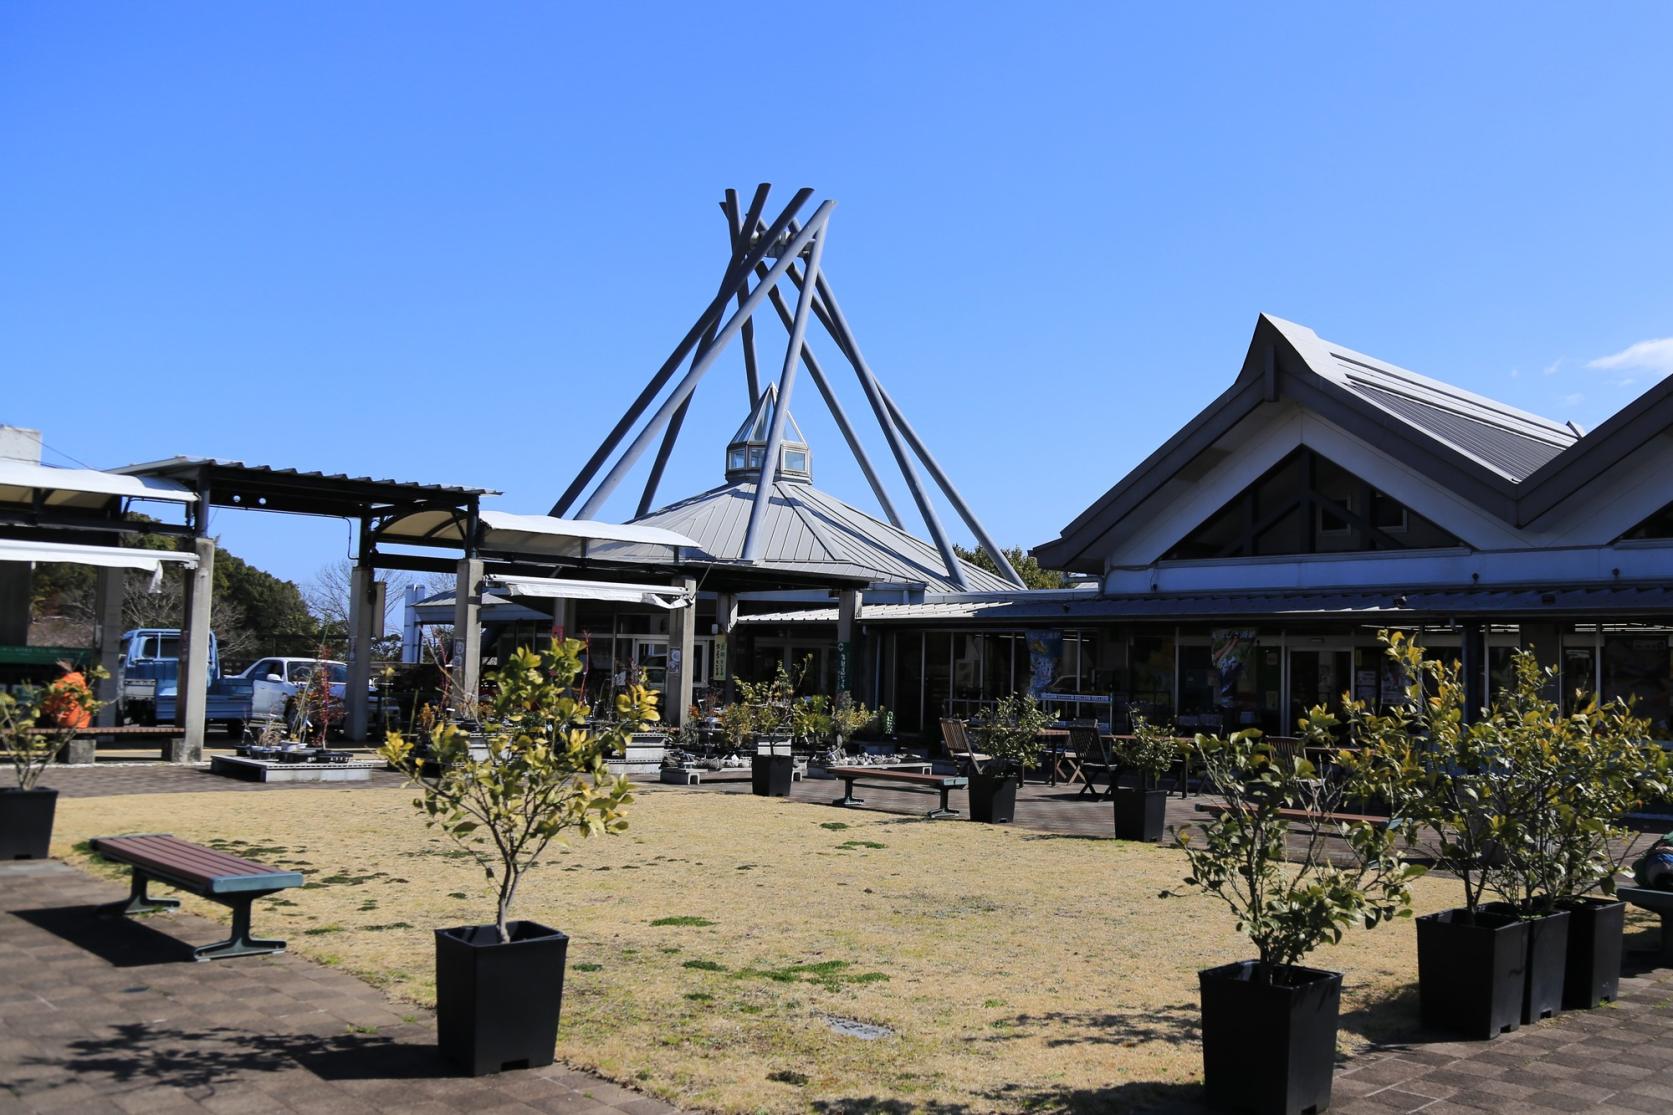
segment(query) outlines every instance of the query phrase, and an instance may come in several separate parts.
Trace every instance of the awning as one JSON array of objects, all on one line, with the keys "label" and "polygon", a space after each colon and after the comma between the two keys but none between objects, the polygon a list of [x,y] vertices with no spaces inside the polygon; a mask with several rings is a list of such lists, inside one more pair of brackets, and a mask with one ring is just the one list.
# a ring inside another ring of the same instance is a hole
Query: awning
[{"label": "awning", "polygon": [[174,481],[152,477],[122,475],[91,469],[64,469],[11,459],[0,459],[0,503],[32,506],[38,492],[45,507],[103,507],[112,497],[180,503],[196,502],[194,491]]},{"label": "awning", "polygon": [[692,600],[679,589],[668,586],[498,575],[484,577],[484,591],[499,596],[587,600],[636,604],[672,610],[688,606]]},{"label": "awning", "polygon": [[[589,546],[599,542],[697,550],[699,544],[687,536],[662,528],[486,510],[479,511],[481,548],[488,551],[524,555],[580,558],[588,556]],[[439,543],[463,544],[464,520],[456,510],[431,508],[419,510],[390,519],[379,528],[379,539],[392,542]]]},{"label": "awning", "polygon": [[132,569],[151,573],[153,579],[152,588],[156,589],[165,563],[175,563],[189,569],[198,566],[196,554],[160,550],[5,539],[0,539],[0,561],[21,562],[61,562],[113,568]]}]

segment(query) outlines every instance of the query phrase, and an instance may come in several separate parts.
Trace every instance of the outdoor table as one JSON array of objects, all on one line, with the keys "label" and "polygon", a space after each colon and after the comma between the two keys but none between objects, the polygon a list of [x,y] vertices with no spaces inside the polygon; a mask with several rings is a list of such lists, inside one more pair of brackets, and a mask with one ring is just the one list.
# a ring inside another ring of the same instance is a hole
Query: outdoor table
[{"label": "outdoor table", "polygon": [[[1063,746],[1071,734],[1067,728],[1047,728],[1038,731],[1036,738],[1045,742],[1050,758],[1047,767],[1048,775],[1047,784],[1054,787],[1057,783],[1057,776],[1064,757]],[[1068,780],[1071,785],[1074,780],[1072,775]]]}]

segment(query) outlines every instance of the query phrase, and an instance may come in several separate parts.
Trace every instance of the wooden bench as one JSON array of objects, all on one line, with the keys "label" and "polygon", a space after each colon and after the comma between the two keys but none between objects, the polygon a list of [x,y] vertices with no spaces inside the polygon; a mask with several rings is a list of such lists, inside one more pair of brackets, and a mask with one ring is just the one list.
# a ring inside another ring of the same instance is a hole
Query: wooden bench
[{"label": "wooden bench", "polygon": [[90,847],[105,859],[133,867],[130,898],[99,908],[104,916],[124,916],[180,906],[177,899],[149,897],[146,884],[151,881],[161,882],[230,907],[234,915],[229,939],[195,949],[192,957],[200,961],[237,956],[261,955],[285,951],[285,941],[255,938],[250,935],[251,907],[254,900],[303,883],[299,872],[283,871],[164,834],[145,834],[94,838]]},{"label": "wooden bench", "polygon": [[966,787],[969,779],[961,775],[939,775],[865,766],[839,766],[827,768],[830,774],[843,780],[845,784],[844,797],[833,801],[834,805],[853,806],[863,804],[863,800],[853,796],[854,783],[858,780],[923,786],[938,790],[940,797],[939,806],[925,815],[931,819],[959,816],[958,811],[949,808],[948,795],[951,790]]},{"label": "wooden bench", "polygon": [[141,744],[155,740],[161,741],[159,752],[162,759],[169,762],[184,762],[195,758],[187,755],[184,743],[186,728],[176,725],[122,725],[118,726],[93,726],[77,729],[74,736],[60,754],[59,761],[66,763],[87,764],[95,762],[96,746],[101,743],[116,745],[129,741],[137,741]]},{"label": "wooden bench", "polygon": [[[1327,813],[1320,816],[1322,822],[1348,824],[1367,823],[1376,828],[1386,828],[1392,818],[1378,815],[1347,813]],[[1312,818],[1308,811],[1294,808],[1281,808],[1276,812],[1283,820],[1295,822],[1309,822]],[[1199,802],[1195,807],[1197,811],[1218,815],[1230,812],[1232,807],[1224,803],[1208,802]]]},{"label": "wooden bench", "polygon": [[1661,920],[1661,933],[1658,957],[1661,966],[1673,966],[1673,892],[1632,886],[1619,886],[1616,891],[1617,897],[1633,905],[1658,913]]}]

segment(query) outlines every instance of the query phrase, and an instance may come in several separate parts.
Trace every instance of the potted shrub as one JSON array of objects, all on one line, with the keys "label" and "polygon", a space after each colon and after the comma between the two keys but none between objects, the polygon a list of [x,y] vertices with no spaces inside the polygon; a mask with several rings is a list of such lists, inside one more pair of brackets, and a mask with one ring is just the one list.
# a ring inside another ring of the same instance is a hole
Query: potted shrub
[{"label": "potted shrub", "polygon": [[1043,745],[1039,734],[1054,718],[1030,696],[1014,693],[998,700],[986,720],[975,728],[981,751],[991,757],[982,767],[971,771],[968,792],[971,820],[989,823],[1004,823],[1013,821],[1016,795],[1025,770],[1037,765]]},{"label": "potted shrub", "polygon": [[[0,860],[47,858],[59,791],[36,786],[47,764],[72,740],[77,729],[91,724],[92,716],[100,706],[83,674],[69,673],[46,687],[25,689],[17,695],[0,692],[0,746],[13,767],[17,787],[0,789]],[[108,676],[101,668],[91,671],[92,681]]]},{"label": "potted shrub", "polygon": [[[1305,956],[1324,941],[1338,941],[1349,925],[1371,926],[1411,912],[1410,880],[1424,869],[1403,862],[1395,835],[1368,822],[1340,823],[1335,815],[1375,768],[1367,761],[1345,766],[1346,776],[1321,774],[1300,748],[1281,748],[1251,729],[1223,737],[1198,735],[1193,745],[1207,779],[1224,800],[1224,808],[1203,825],[1199,844],[1188,830],[1178,835],[1192,872],[1186,882],[1224,900],[1258,952],[1258,958],[1200,971],[1203,1062],[1207,1096],[1214,1106],[1260,1112],[1292,1113],[1329,1107],[1341,990],[1341,974],[1302,966]],[[1326,746],[1335,721],[1326,710],[1317,707],[1302,724],[1308,738]],[[1323,846],[1326,833],[1342,837],[1353,854],[1349,863],[1334,863]],[[1299,863],[1291,863],[1288,840],[1295,825],[1310,839]]]},{"label": "potted shrub", "polygon": [[1589,1009],[1617,997],[1622,957],[1625,903],[1615,896],[1616,883],[1644,835],[1618,823],[1626,814],[1668,793],[1668,753],[1651,738],[1649,723],[1633,716],[1627,702],[1616,700],[1599,707],[1594,697],[1564,722],[1573,742],[1565,750],[1571,771],[1567,780],[1570,790],[1559,801],[1553,827],[1561,850],[1553,890],[1557,906],[1570,914],[1563,998],[1564,1009]]},{"label": "potted shrub", "polygon": [[1405,699],[1382,716],[1358,710],[1349,714],[1355,742],[1379,755],[1388,770],[1401,772],[1378,787],[1391,805],[1394,826],[1414,843],[1421,840],[1434,865],[1461,880],[1463,906],[1417,918],[1420,1016],[1424,1026],[1483,1039],[1520,1026],[1527,976],[1529,926],[1511,910],[1487,904],[1487,865],[1502,858],[1506,847],[1521,844],[1524,819],[1508,804],[1501,742],[1483,720],[1467,725],[1460,663],[1424,659],[1422,649],[1397,632],[1381,634],[1394,668],[1406,679]]},{"label": "potted shrub", "polygon": [[1171,732],[1149,723],[1135,706],[1130,712],[1131,737],[1117,740],[1113,755],[1122,772],[1134,772],[1132,784],[1118,780],[1113,789],[1115,834],[1120,839],[1156,842],[1163,837],[1167,791],[1157,787],[1158,782],[1181,758],[1181,745]]},{"label": "potted shrub", "polygon": [[758,796],[788,797],[794,778],[793,734],[796,684],[805,668],[793,679],[780,662],[771,680],[753,683],[739,679],[736,683],[740,701],[722,714],[729,735],[741,729],[756,746],[751,758],[752,792]]},{"label": "potted shrub", "polygon": [[623,747],[635,727],[658,720],[655,695],[635,684],[616,696],[617,722],[605,729],[588,728],[589,709],[572,688],[581,672],[580,641],[568,640],[541,654],[521,647],[498,675],[487,724],[485,756],[473,757],[467,734],[451,722],[437,725],[430,734],[431,759],[415,755],[413,743],[391,732],[381,752],[420,792],[413,805],[477,861],[498,887],[495,922],[436,930],[437,1038],[443,1055],[475,1075],[552,1063],[561,1005],[568,936],[531,920],[512,920],[509,913],[521,881],[554,839],[566,833],[584,836],[617,834],[625,829],[624,809],[631,799],[628,780],[608,775],[605,754]]},{"label": "potted shrub", "polygon": [[1532,651],[1515,654],[1513,683],[1498,694],[1480,731],[1492,739],[1501,756],[1495,810],[1513,812],[1520,820],[1513,837],[1483,868],[1488,887],[1505,908],[1527,921],[1530,939],[1522,1021],[1528,1023],[1571,1006],[1588,1007],[1615,996],[1619,981],[1624,905],[1613,900],[1614,880],[1632,849],[1635,835],[1616,823],[1648,795],[1663,793],[1667,758],[1644,721],[1634,718],[1627,703],[1618,700],[1600,707],[1593,700],[1569,715],[1547,695],[1555,685],[1555,671],[1541,667]]}]

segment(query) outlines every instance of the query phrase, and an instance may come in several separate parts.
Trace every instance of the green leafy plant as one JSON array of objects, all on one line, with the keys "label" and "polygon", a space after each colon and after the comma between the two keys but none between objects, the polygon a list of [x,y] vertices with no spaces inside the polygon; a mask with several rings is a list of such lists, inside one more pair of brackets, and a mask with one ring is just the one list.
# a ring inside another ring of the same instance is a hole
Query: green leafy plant
[{"label": "green leafy plant", "polygon": [[588,727],[591,709],[576,696],[574,685],[582,670],[579,640],[568,640],[542,653],[519,647],[506,667],[492,676],[495,690],[486,732],[486,755],[473,759],[468,735],[451,723],[436,724],[429,733],[429,755],[416,755],[413,743],[392,731],[380,753],[406,775],[419,794],[413,803],[431,827],[438,827],[479,862],[498,889],[496,924],[502,941],[509,941],[508,914],[521,879],[553,841],[570,832],[584,837],[618,834],[626,829],[625,808],[632,799],[628,779],[609,775],[605,755],[624,748],[634,729],[659,720],[655,695],[641,686],[629,686],[615,698],[617,722],[602,730]]},{"label": "green leafy plant", "polygon": [[998,699],[985,721],[975,727],[981,750],[992,758],[987,773],[1020,775],[1024,770],[1037,765],[1043,746],[1040,732],[1055,720],[1053,715],[1041,707],[1032,696],[1014,693]]},{"label": "green leafy plant", "polygon": [[[1344,802],[1364,793],[1379,767],[1369,763],[1326,774],[1307,757],[1308,747],[1280,746],[1252,728],[1225,736],[1196,735],[1192,748],[1225,807],[1201,828],[1200,844],[1188,829],[1177,836],[1191,867],[1186,882],[1226,902],[1258,952],[1256,980],[1273,983],[1325,941],[1337,942],[1350,925],[1373,927],[1388,919],[1411,915],[1410,881],[1425,869],[1405,862],[1395,834],[1363,820],[1347,823],[1337,819]],[[1335,719],[1324,707],[1315,707],[1301,723],[1304,741],[1321,752],[1334,748]],[[1340,836],[1351,854],[1343,863],[1327,854],[1325,835]],[[1298,828],[1306,845],[1292,863],[1290,836]]]},{"label": "green leafy plant", "polygon": [[830,710],[830,699],[824,695],[813,695],[794,701],[791,707],[790,726],[793,742],[808,747],[823,743],[833,732],[834,720]]},{"label": "green leafy plant", "polygon": [[14,770],[18,790],[34,789],[45,768],[74,737],[79,725],[87,725],[103,703],[96,700],[89,684],[109,676],[102,668],[95,667],[84,676],[73,672],[44,687],[27,688],[16,694],[0,692],[0,746]]},{"label": "green leafy plant", "polygon": [[863,703],[856,701],[850,693],[845,691],[839,693],[832,703],[830,712],[831,729],[837,743],[847,742],[872,725],[878,717],[878,712],[867,708]]},{"label": "green leafy plant", "polygon": [[1356,714],[1349,732],[1383,757],[1384,788],[1400,824],[1465,886],[1465,908],[1472,916],[1488,893],[1511,905],[1523,917],[1548,913],[1561,901],[1597,889],[1610,893],[1635,840],[1619,819],[1647,797],[1666,794],[1668,759],[1644,720],[1634,717],[1627,702],[1586,700],[1570,714],[1549,698],[1555,672],[1540,666],[1532,650],[1514,653],[1512,678],[1476,721],[1467,724],[1460,666],[1425,658],[1422,649],[1399,633],[1383,634],[1388,653],[1409,680],[1404,702],[1388,715]]},{"label": "green leafy plant", "polygon": [[1186,753],[1190,743],[1179,738],[1173,730],[1153,724],[1144,717],[1136,705],[1129,710],[1131,737],[1117,739],[1113,750],[1115,759],[1121,767],[1139,772],[1142,785],[1147,788],[1154,785],[1157,779],[1166,774]]}]

